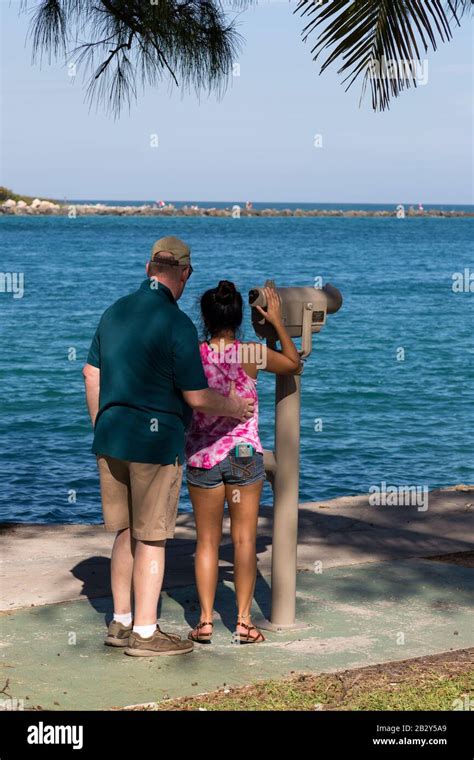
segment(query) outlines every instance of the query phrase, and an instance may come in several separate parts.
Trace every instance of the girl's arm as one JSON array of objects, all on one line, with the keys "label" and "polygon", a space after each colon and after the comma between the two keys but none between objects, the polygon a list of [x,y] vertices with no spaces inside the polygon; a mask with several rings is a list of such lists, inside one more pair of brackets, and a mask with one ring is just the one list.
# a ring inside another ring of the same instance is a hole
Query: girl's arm
[{"label": "girl's arm", "polygon": [[264,346],[264,363],[258,368],[275,374],[286,375],[296,374],[301,369],[301,361],[300,356],[296,347],[284,326],[281,314],[281,300],[276,289],[267,287],[263,289],[267,299],[267,309],[266,311],[259,306],[255,307],[269,323],[273,325],[281,345],[281,351],[277,351]]}]

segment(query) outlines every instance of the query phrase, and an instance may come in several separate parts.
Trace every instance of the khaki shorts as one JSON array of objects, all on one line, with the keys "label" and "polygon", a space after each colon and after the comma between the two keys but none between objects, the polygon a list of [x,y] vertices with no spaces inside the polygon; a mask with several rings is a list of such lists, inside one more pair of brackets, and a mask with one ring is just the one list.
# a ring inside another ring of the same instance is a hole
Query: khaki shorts
[{"label": "khaki shorts", "polygon": [[146,541],[161,541],[174,536],[183,468],[178,463],[166,465],[129,462],[100,454],[97,458],[99,472],[104,522],[107,531],[116,531],[131,527],[133,538]]}]

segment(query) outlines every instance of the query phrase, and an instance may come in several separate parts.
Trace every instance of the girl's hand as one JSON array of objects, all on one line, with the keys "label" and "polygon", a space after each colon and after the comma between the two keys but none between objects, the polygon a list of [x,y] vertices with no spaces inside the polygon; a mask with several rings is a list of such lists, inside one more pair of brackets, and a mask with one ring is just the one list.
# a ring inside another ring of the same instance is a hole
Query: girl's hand
[{"label": "girl's hand", "polygon": [[267,303],[267,309],[265,310],[259,306],[255,307],[267,321],[274,326],[281,325],[283,324],[281,309],[281,299],[276,289],[275,288],[265,287],[263,291],[266,297]]}]

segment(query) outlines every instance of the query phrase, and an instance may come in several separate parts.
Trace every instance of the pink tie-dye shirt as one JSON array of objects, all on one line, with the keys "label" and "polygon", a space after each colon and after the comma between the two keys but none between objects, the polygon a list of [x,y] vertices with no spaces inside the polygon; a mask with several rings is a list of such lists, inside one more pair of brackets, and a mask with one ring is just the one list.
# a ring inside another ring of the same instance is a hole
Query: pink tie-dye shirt
[{"label": "pink tie-dye shirt", "polygon": [[238,363],[240,341],[237,340],[217,351],[211,348],[208,343],[202,343],[200,349],[203,366],[210,387],[223,395],[229,395],[231,382],[235,382],[235,391],[239,396],[252,398],[256,401],[254,415],[243,423],[233,418],[210,415],[198,411],[194,411],[186,439],[186,457],[188,465],[208,469],[221,462],[238,443],[244,442],[252,444],[256,452],[263,453],[258,431],[258,399],[256,387],[257,381],[249,376]]}]

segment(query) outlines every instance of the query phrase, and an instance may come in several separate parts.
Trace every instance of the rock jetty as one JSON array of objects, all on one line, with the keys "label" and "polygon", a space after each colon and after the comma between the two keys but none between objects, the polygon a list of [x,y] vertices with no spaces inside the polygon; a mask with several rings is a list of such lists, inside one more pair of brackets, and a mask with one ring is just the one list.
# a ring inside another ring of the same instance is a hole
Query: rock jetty
[{"label": "rock jetty", "polygon": [[[28,215],[33,216],[42,215],[75,217],[80,216],[118,216],[222,217],[236,218],[243,217],[397,217],[397,206],[390,210],[325,209],[316,207],[311,209],[284,209],[268,208],[264,209],[235,205],[224,208],[209,208],[185,205],[178,207],[171,204],[164,205],[116,206],[99,203],[93,204],[57,203],[36,198],[29,204],[22,200],[17,201],[9,199],[0,204],[0,214],[23,216]],[[473,217],[474,213],[460,210],[427,209],[422,210],[411,206],[403,210],[406,217]]]}]

